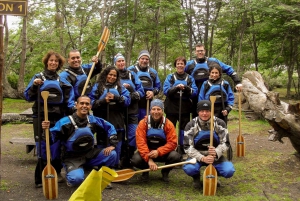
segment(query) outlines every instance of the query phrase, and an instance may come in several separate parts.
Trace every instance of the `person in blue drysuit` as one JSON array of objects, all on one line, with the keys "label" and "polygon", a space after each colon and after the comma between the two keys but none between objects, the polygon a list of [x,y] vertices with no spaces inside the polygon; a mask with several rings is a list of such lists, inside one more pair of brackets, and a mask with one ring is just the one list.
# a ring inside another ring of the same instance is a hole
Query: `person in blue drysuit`
[{"label": "person in blue drysuit", "polygon": [[[116,148],[117,156],[117,160],[114,168],[119,168],[120,158],[121,153],[122,139],[125,133],[124,108],[129,107],[131,100],[129,91],[125,87],[121,85],[120,78],[120,74],[116,67],[112,66],[107,66],[101,73],[99,78],[96,83],[95,83],[89,96],[91,98],[93,114],[98,117],[102,118],[109,122],[114,126],[117,131],[118,140],[118,144]],[[106,140],[102,135],[97,133],[97,144],[105,144]]]},{"label": "person in blue drysuit", "polygon": [[[80,52],[77,50],[71,50],[68,55],[67,61],[69,65],[69,66],[60,73],[60,77],[61,77],[67,80],[73,87],[75,98],[76,101],[79,96],[81,96],[83,90],[88,76],[92,67],[93,63],[87,64],[82,64],[82,60]],[[102,68],[102,65],[100,61],[97,56],[93,56],[91,61],[96,63],[95,64],[91,77],[92,78],[101,72]],[[92,88],[92,86],[90,82],[89,82],[86,88],[84,95],[85,95],[89,94]]]},{"label": "person in blue drysuit", "polygon": [[[63,165],[66,171],[67,186],[79,186],[84,180],[84,167],[100,169],[103,166],[112,167],[115,163],[117,156],[115,149],[118,142],[117,139],[116,131],[113,125],[106,121],[98,117],[93,116],[88,114],[91,108],[91,102],[89,97],[84,95],[77,98],[76,107],[77,111],[71,115],[64,117],[57,122],[56,122],[55,126],[50,129],[52,136],[52,145],[51,147],[52,159],[59,158],[61,155]],[[98,130],[103,130],[102,134],[107,136],[109,144],[107,147],[99,148],[95,146],[94,134]],[[42,121],[42,129],[49,129],[50,123],[49,121]]]},{"label": "person in blue drysuit", "polygon": [[[26,88],[24,92],[25,99],[28,101],[34,101],[32,108],[33,116],[33,122],[34,138],[36,143],[37,151],[37,155],[39,159],[35,171],[35,182],[36,188],[42,187],[42,180],[41,176],[43,170],[46,165],[45,140],[41,127],[41,123],[44,118],[44,105],[42,97],[40,97],[40,102],[38,102],[39,96],[42,91],[49,91],[49,95],[47,103],[48,107],[48,117],[51,127],[60,119],[66,115],[74,113],[75,107],[75,102],[73,88],[65,79],[59,76],[57,72],[64,66],[65,60],[60,54],[51,50],[43,57],[42,61],[44,65],[44,70],[41,72],[34,75]],[[60,174],[62,166],[60,160],[52,160],[52,164],[56,171],[58,175],[58,182],[63,182],[63,179]]]},{"label": "person in blue drysuit", "polygon": [[[186,59],[183,57],[177,57],[174,62],[174,67],[176,68],[176,72],[168,75],[164,83],[163,87],[163,91],[166,98],[164,102],[166,117],[168,119],[173,123],[175,127],[178,120],[180,126],[178,134],[179,136],[179,143],[178,141],[179,149],[179,153],[184,153],[183,146],[184,129],[186,125],[190,120],[191,107],[192,103],[191,99],[197,95],[198,91],[197,87],[195,84],[193,77],[184,72],[184,70],[186,63]],[[181,117],[179,122],[179,114]],[[181,105],[179,104],[181,100]]]},{"label": "person in blue drysuit", "polygon": [[149,106],[151,102],[151,101],[154,97],[154,96],[159,94],[161,86],[160,80],[157,71],[153,68],[149,66],[150,55],[148,51],[146,50],[142,50],[139,54],[138,59],[138,63],[127,68],[127,69],[136,73],[138,77],[141,81],[144,89],[145,95],[145,96],[140,98],[139,103],[139,112],[138,121],[143,120],[147,113],[147,109],[149,110],[149,108],[147,108],[147,103],[149,100]]},{"label": "person in blue drysuit", "polygon": [[120,162],[121,167],[131,167],[130,160],[134,153],[136,149],[136,141],[135,134],[138,123],[138,117],[139,111],[138,104],[140,99],[145,96],[145,93],[142,84],[140,80],[134,72],[126,69],[126,64],[125,57],[119,52],[114,58],[114,63],[118,70],[119,70],[121,83],[130,93],[131,102],[129,106],[125,109],[124,113],[125,117],[126,133],[126,140],[124,135],[123,138],[121,154],[121,164]]}]

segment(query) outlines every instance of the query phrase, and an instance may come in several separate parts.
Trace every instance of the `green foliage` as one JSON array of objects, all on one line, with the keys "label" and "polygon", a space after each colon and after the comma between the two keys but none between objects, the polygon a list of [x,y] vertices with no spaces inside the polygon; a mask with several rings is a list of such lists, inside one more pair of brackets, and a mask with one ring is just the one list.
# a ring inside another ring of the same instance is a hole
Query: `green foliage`
[{"label": "green foliage", "polygon": [[33,103],[28,102],[25,100],[20,99],[16,99],[4,98],[3,101],[3,108],[2,113],[20,113],[24,111],[29,108],[31,108]]}]

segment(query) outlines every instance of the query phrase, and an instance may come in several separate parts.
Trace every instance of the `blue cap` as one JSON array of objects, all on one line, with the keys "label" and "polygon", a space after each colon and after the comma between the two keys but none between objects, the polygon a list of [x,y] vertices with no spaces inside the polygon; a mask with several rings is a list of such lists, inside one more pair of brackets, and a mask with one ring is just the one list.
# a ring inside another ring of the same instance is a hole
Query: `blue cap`
[{"label": "blue cap", "polygon": [[163,101],[162,101],[159,99],[154,99],[151,101],[150,108],[151,109],[153,108],[151,107],[157,106],[161,108],[163,110],[164,109],[164,105]]}]

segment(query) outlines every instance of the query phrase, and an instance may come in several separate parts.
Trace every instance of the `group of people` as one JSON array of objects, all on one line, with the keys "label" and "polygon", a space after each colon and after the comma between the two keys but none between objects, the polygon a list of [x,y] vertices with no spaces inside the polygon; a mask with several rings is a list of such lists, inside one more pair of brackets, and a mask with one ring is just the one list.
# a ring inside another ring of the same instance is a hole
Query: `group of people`
[{"label": "group of people", "polygon": [[[96,56],[92,57],[95,67],[92,73],[92,77],[99,75],[94,85],[89,82],[86,88],[84,88],[87,77],[93,64],[81,64],[81,53],[77,50],[70,51],[67,59],[68,67],[58,74],[65,62],[64,58],[56,52],[50,51],[43,57],[44,71],[34,75],[24,93],[27,100],[36,102],[32,106],[33,114],[33,125],[39,160],[35,172],[35,181],[36,187],[42,187],[41,173],[46,164],[44,129],[50,129],[51,139],[51,162],[58,174],[58,182],[64,181],[60,174],[62,167],[66,170],[66,181],[69,186],[79,186],[84,179],[84,168],[101,168],[101,166],[107,166],[115,169],[129,167],[155,170],[159,169],[156,162],[164,162],[170,164],[182,161],[182,154],[187,153],[188,159],[197,158],[197,164],[185,164],[182,169],[194,179],[194,185],[197,189],[200,185],[200,166],[207,164],[212,164],[216,167],[218,174],[227,178],[231,177],[235,171],[232,163],[223,156],[228,148],[227,116],[232,108],[234,98],[232,90],[228,82],[222,79],[223,72],[229,75],[235,83],[237,90],[241,90],[242,85],[232,67],[225,64],[214,58],[205,57],[204,45],[196,44],[196,59],[187,62],[184,57],[177,57],[174,62],[175,72],[167,76],[163,86],[163,92],[166,97],[165,101],[153,98],[161,91],[161,83],[157,71],[149,66],[150,56],[148,50],[142,50],[139,54],[137,64],[127,67],[125,57],[119,53],[114,57],[114,65],[103,68],[101,62]],[[211,95],[217,96],[214,114],[214,146],[208,146],[210,123],[211,104],[208,100]],[[44,121],[44,114],[43,101],[40,97],[40,91],[49,91],[48,108],[48,121]],[[161,171],[163,181],[168,182],[171,168],[165,168]],[[141,174],[141,179],[146,182],[149,178],[149,171]],[[176,122],[180,123],[177,136],[176,132]],[[194,117],[190,121],[190,114]],[[89,115],[91,110],[94,115]]]}]

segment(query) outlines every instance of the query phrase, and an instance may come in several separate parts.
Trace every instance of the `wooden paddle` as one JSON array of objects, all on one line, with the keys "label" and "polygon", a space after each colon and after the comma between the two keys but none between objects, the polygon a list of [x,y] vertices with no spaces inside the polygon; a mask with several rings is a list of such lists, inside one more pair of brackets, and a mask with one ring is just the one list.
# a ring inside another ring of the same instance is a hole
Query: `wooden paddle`
[{"label": "wooden paddle", "polygon": [[[58,184],[57,175],[56,171],[51,164],[50,159],[50,146],[49,133],[49,129],[45,129],[46,141],[46,148],[47,164],[42,173],[42,179],[43,189],[43,193],[46,198],[51,200],[53,199],[57,199],[58,197]],[[44,101],[44,117],[45,121],[48,121],[48,112],[47,101],[49,94],[49,92],[47,91],[42,91],[41,94]]]},{"label": "wooden paddle", "polygon": [[237,155],[237,157],[244,157],[245,155],[245,142],[244,138],[241,134],[241,96],[239,91],[238,96],[239,112],[239,134],[236,141]]},{"label": "wooden paddle", "polygon": [[[145,169],[137,171],[135,171],[132,169],[123,169],[115,172],[119,175],[111,182],[120,182],[125,181],[129,179],[135,175],[135,174],[140,173],[152,171],[149,169]],[[171,164],[167,165],[161,166],[158,167],[158,171],[160,169],[172,167],[185,164],[194,164],[196,163],[196,159],[194,158],[192,159],[187,161],[176,163]]]},{"label": "wooden paddle", "polygon": [[179,92],[180,93],[179,106],[179,114],[178,129],[178,141],[177,152],[181,155],[185,154],[184,153],[183,148],[180,144],[180,136],[181,132],[180,134],[181,129],[180,131],[181,127],[181,118],[182,102],[182,93],[183,93],[181,89]]},{"label": "wooden paddle", "polygon": [[[203,195],[206,196],[213,196],[216,194],[217,186],[217,172],[215,168],[212,164],[209,164],[206,168],[203,174]],[[216,96],[210,96],[211,108],[211,116],[210,121],[211,119],[210,126],[210,146],[213,146],[213,140],[214,122],[214,104],[216,100]]]},{"label": "wooden paddle", "polygon": [[[103,51],[109,39],[110,34],[110,30],[105,26],[102,34],[98,44],[98,50],[96,56],[99,57],[100,52]],[[85,92],[91,77],[93,71],[96,63],[94,61],[93,64],[91,68],[88,76],[83,89],[81,95],[85,95]]]}]

